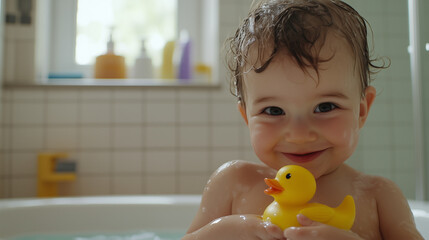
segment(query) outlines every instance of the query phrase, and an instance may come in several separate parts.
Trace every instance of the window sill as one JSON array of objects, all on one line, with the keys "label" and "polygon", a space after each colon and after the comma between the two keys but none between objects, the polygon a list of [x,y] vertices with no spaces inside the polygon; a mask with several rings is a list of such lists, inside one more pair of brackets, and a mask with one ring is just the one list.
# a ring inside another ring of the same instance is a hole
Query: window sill
[{"label": "window sill", "polygon": [[156,87],[179,88],[217,88],[221,86],[218,82],[214,82],[214,83],[195,80],[191,80],[188,82],[178,82],[183,80],[173,79],[103,79],[84,78],[80,79],[48,79],[44,81],[30,83],[16,82],[6,82],[2,85],[6,88],[29,87]]}]

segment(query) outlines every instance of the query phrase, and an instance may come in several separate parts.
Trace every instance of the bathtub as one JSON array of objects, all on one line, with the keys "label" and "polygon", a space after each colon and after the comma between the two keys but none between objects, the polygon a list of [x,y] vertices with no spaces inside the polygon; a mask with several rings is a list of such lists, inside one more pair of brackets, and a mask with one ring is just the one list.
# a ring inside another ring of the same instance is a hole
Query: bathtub
[{"label": "bathtub", "polygon": [[[87,197],[54,198],[48,199],[32,199],[0,200],[0,240],[10,239],[59,239],[61,235],[86,236],[91,235],[85,239],[117,239],[109,236],[126,235],[130,239],[156,239],[148,234],[153,232],[178,236],[172,239],[181,239],[197,212],[201,197],[197,195],[163,195],[157,196],[147,195],[145,196],[121,196]],[[24,236],[36,236],[32,238],[28,238]],[[47,234],[52,237],[42,237]],[[107,237],[97,237],[105,234]],[[76,239],[71,237],[62,239]],[[132,238],[130,236],[140,235]]]},{"label": "bathtub", "polygon": [[429,240],[429,202],[425,202],[417,201],[410,200],[409,203],[413,213],[415,219],[416,225],[418,229],[424,238]]},{"label": "bathtub", "polygon": [[[177,237],[168,239],[179,239],[185,232],[196,213],[201,197],[197,195],[163,195],[161,196],[118,196],[96,197],[57,198],[47,199],[34,199],[0,200],[0,239],[48,239],[45,234],[56,236],[60,234],[72,234],[76,236],[80,234],[90,234],[97,237],[89,237],[85,239],[114,239],[98,237],[102,234],[106,235],[123,233],[136,234],[144,234],[150,232],[173,232]],[[415,201],[409,201],[415,217],[417,226],[425,239],[429,239],[429,203]],[[39,236],[39,238],[19,238],[22,236]],[[127,239],[148,239],[141,236]]]}]

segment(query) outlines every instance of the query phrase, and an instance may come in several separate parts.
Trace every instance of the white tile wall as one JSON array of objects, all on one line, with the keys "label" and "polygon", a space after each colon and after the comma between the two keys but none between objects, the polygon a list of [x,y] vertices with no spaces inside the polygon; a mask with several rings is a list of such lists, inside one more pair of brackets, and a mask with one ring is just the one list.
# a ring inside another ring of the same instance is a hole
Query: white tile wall
[{"label": "white tile wall", "polygon": [[150,125],[146,127],[145,132],[145,144],[147,148],[173,148],[177,146],[177,138],[176,127],[174,126],[152,126]]},{"label": "white tile wall", "polygon": [[77,185],[76,188],[76,194],[83,195],[106,195],[113,194],[112,190],[111,183],[113,180],[113,176],[107,175],[90,175],[86,176],[79,176],[75,184]]},{"label": "white tile wall", "polygon": [[203,124],[208,122],[209,116],[209,111],[207,102],[201,101],[202,100],[198,100],[194,101],[187,101],[179,103],[178,108],[179,118],[178,120],[179,124]]},{"label": "white tile wall", "polygon": [[159,174],[155,175],[146,175],[145,178],[145,182],[144,186],[145,188],[145,192],[156,194],[168,194],[177,193],[178,191],[178,186],[179,184],[177,183],[176,176],[172,174]]},{"label": "white tile wall", "polygon": [[147,173],[154,174],[172,174],[176,171],[177,159],[177,155],[176,155],[174,150],[149,150],[146,154],[146,161],[145,166]]},{"label": "white tile wall", "polygon": [[78,111],[79,111],[77,102],[59,102],[55,100],[51,100],[50,102],[48,99],[48,103],[46,105],[46,114],[45,111],[40,111],[40,114],[45,114],[46,119],[46,123],[49,125],[67,125],[76,124],[78,121]]},{"label": "white tile wall", "polygon": [[179,129],[178,145],[182,148],[208,148],[209,146],[209,141],[210,129],[206,126],[180,126]]},{"label": "white tile wall", "polygon": [[23,83],[31,81],[35,73],[35,64],[33,60],[35,58],[34,53],[35,46],[34,35],[35,28],[34,25],[20,25],[12,26],[6,25],[4,31],[4,35],[5,39],[4,42],[5,46],[4,59],[6,59],[4,62],[4,80],[7,82],[13,82]]},{"label": "white tile wall", "polygon": [[84,175],[106,175],[110,173],[112,168],[111,163],[112,156],[111,151],[101,150],[99,151],[83,151],[78,155],[77,159],[77,163],[79,174]]},{"label": "white tile wall", "polygon": [[46,136],[45,149],[55,149],[67,151],[73,150],[77,149],[78,143],[78,127],[74,126],[57,127],[53,126],[48,126],[46,129]]},{"label": "white tile wall", "polygon": [[173,124],[177,121],[176,118],[176,106],[174,102],[159,102],[156,100],[152,100],[154,101],[147,102],[146,105],[146,110],[144,114],[146,118],[148,124],[162,124],[164,125],[169,124]]},{"label": "white tile wall", "polygon": [[79,133],[78,133],[80,138],[78,148],[84,150],[107,149],[109,149],[111,145],[112,140],[112,131],[110,126],[81,126],[79,129]]},{"label": "white tile wall", "polygon": [[178,158],[178,165],[176,169],[178,170],[180,174],[193,173],[205,173],[210,172],[210,161],[209,163],[210,156],[210,152],[205,150],[182,150],[184,151],[180,151]]},{"label": "white tile wall", "polygon": [[127,173],[136,174],[140,174],[140,176],[143,172],[143,153],[140,151],[126,151],[122,150],[124,151],[114,151],[112,155],[112,163],[113,161],[112,168],[113,172],[117,173],[118,174],[129,174]]},{"label": "white tile wall", "polygon": [[34,157],[33,153],[23,152],[16,152],[12,154],[10,165],[11,163],[11,175],[14,176],[24,175],[31,176],[33,177],[37,175],[37,163],[38,162],[34,161]]},{"label": "white tile wall", "polygon": [[137,195],[142,193],[143,184],[142,179],[143,178],[141,174],[129,175],[131,174],[128,174],[124,175],[115,175],[113,178],[112,189],[112,194],[121,195],[128,195],[133,194]]},{"label": "white tile wall", "polygon": [[107,102],[102,101],[98,102],[91,102],[91,100],[88,100],[88,102],[81,103],[80,107],[81,109],[79,122],[83,124],[108,124],[111,122],[112,108],[111,104]]},{"label": "white tile wall", "polygon": [[21,102],[23,103],[18,102],[12,106],[12,118],[15,119],[14,124],[19,125],[25,125],[32,124],[37,125],[37,124],[41,125],[44,121],[45,115],[44,106],[42,103],[34,102]]},{"label": "white tile wall", "polygon": [[44,139],[45,133],[43,127],[33,126],[28,126],[24,127],[12,127],[12,135],[10,140],[11,142],[11,150],[15,151],[24,150],[39,150],[44,148]]},{"label": "white tile wall", "polygon": [[[61,194],[68,195],[145,194],[201,193],[205,183],[213,171],[225,162],[234,159],[243,159],[259,162],[250,147],[248,131],[238,112],[235,100],[230,94],[225,69],[220,69],[221,88],[205,89],[139,88],[77,88],[73,87],[29,88],[7,88],[2,91],[2,110],[0,158],[0,197],[35,197],[36,163],[37,153],[42,150],[65,151],[78,162],[77,180],[73,183],[61,184]],[[408,56],[405,49],[408,43],[406,6],[402,0],[382,0],[369,3],[356,0],[348,0],[372,23],[377,54],[391,57],[392,67],[378,75],[374,84],[380,92],[364,130],[358,149],[349,161],[352,166],[367,173],[383,175],[396,181],[409,198],[414,196],[413,144],[411,110],[411,91]],[[30,65],[27,52],[33,45],[28,39],[29,29],[10,29],[5,41],[5,69],[6,79],[20,78],[18,71]],[[220,43],[232,33],[249,8],[251,0],[220,0]],[[16,64],[19,54],[15,51],[21,51],[24,57],[21,65]],[[11,41],[15,36],[20,36],[22,41]],[[224,53],[220,51],[220,59],[224,59]]]}]

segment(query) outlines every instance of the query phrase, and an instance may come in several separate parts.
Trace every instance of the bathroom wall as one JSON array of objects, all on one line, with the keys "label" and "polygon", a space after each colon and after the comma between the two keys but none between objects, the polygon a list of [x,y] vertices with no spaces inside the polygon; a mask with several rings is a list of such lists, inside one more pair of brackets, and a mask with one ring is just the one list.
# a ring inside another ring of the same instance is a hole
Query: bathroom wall
[{"label": "bathroom wall", "polygon": [[[257,161],[250,147],[247,130],[236,110],[236,101],[229,93],[226,70],[222,67],[219,74],[221,87],[202,88],[106,87],[9,87],[3,89],[2,104],[3,110],[1,123],[2,137],[0,164],[0,197],[33,197],[36,193],[36,157],[38,152],[46,150],[68,152],[78,163],[77,182],[62,185],[61,193],[66,195],[148,194],[201,193],[205,183],[213,171],[223,163],[232,159],[243,159]],[[409,72],[407,13],[406,1],[401,0],[355,1],[349,2],[368,19],[374,30],[376,55],[391,57],[392,65],[389,69],[380,73],[374,83],[379,93],[364,130],[357,151],[348,163],[366,173],[385,176],[397,182],[408,197],[413,198],[415,185],[414,176],[410,73]],[[241,18],[248,10],[251,0],[220,0],[219,41],[221,46],[227,36],[233,33]],[[16,49],[22,49],[19,41],[14,41]],[[11,48],[6,40],[6,52]],[[225,59],[222,50],[219,59]]]},{"label": "bathroom wall", "polygon": [[413,138],[413,121],[410,68],[409,55],[407,49],[409,44],[408,31],[408,12],[407,1],[397,0],[392,1],[386,0],[368,2],[368,1],[351,0],[347,2],[353,6],[368,20],[372,27],[375,40],[375,56],[388,56],[392,62],[390,68],[381,72],[377,75],[373,85],[377,88],[378,94],[375,104],[371,111],[369,120],[364,129],[358,151],[355,156],[363,161],[356,161],[356,167],[360,168],[365,172],[384,176],[394,180],[409,197],[414,197],[415,187],[415,168]]},{"label": "bathroom wall", "polygon": [[[422,92],[423,124],[424,146],[429,146],[429,80],[429,68],[427,67],[429,64],[429,29],[426,23],[429,23],[429,16],[427,13],[429,10],[429,1],[419,1],[420,16],[419,14],[420,22],[420,27],[421,35],[420,42],[423,47],[421,57],[422,65]],[[425,185],[426,200],[429,200],[429,175],[426,175],[424,179],[426,184]],[[424,157],[429,160],[429,147],[425,147]],[[429,164],[427,160],[424,168],[427,174],[429,171]]]},{"label": "bathroom wall", "polygon": [[[4,28],[3,24],[0,24],[0,73],[4,72],[3,71],[3,50]],[[0,19],[3,19],[4,17],[4,9],[5,1],[1,0],[0,1]],[[0,120],[2,116],[2,107],[1,103],[2,95],[3,90],[0,90]],[[3,188],[4,185],[2,180],[0,180],[0,189],[4,189]],[[0,127],[0,136],[2,136],[2,127]],[[0,74],[0,85],[2,82],[2,78]],[[0,138],[0,147],[2,144],[2,138]],[[0,190],[0,196],[1,198],[1,194],[2,190]],[[1,119],[0,121],[1,123]],[[0,157],[1,159],[1,155]]]}]

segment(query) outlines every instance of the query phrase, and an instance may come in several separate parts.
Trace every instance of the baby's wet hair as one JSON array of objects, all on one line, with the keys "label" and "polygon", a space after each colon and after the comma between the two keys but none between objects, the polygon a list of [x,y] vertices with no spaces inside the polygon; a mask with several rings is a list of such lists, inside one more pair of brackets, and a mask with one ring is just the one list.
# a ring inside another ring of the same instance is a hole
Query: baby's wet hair
[{"label": "baby's wet hair", "polygon": [[281,54],[289,54],[306,73],[308,68],[312,68],[318,73],[320,63],[331,60],[320,58],[319,54],[328,33],[332,33],[344,38],[352,51],[355,59],[355,69],[361,81],[361,94],[372,81],[372,75],[380,69],[388,67],[383,60],[379,66],[374,63],[380,59],[372,59],[368,47],[367,37],[369,24],[356,10],[349,5],[339,0],[262,0],[253,6],[250,12],[239,27],[234,36],[228,39],[229,47],[227,57],[228,67],[232,75],[231,82],[231,91],[244,106],[245,102],[243,94],[243,76],[247,71],[263,72],[269,65],[273,58]]}]

